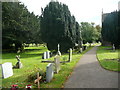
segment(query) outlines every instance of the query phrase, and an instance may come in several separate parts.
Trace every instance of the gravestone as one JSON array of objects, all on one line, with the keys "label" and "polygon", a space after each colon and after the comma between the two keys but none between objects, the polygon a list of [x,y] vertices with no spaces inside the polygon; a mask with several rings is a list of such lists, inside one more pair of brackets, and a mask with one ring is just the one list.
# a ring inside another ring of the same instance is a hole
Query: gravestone
[{"label": "gravestone", "polygon": [[53,68],[53,64],[51,63],[49,63],[46,68],[46,82],[50,82],[52,80],[54,73]]},{"label": "gravestone", "polygon": [[46,51],[46,59],[49,58],[50,58],[50,52],[48,51]]},{"label": "gravestone", "polygon": [[50,58],[50,53],[51,52],[48,51],[44,52],[43,57],[43,59],[46,59]]},{"label": "gravestone", "polygon": [[43,59],[46,59],[46,52],[44,52]]},{"label": "gravestone", "polygon": [[72,58],[72,49],[70,47],[69,56],[69,62],[71,62]]},{"label": "gravestone", "polygon": [[112,47],[113,51],[115,51],[115,48],[114,43]]},{"label": "gravestone", "polygon": [[12,68],[22,68],[23,66],[21,62],[20,61],[20,54],[18,57],[16,54],[16,58],[18,61],[14,67]]},{"label": "gravestone", "polygon": [[1,65],[2,69],[2,78],[7,78],[13,75],[12,64],[13,63],[7,62]]},{"label": "gravestone", "polygon": [[55,73],[58,73],[60,69],[60,56],[56,55],[54,59],[55,67]]}]

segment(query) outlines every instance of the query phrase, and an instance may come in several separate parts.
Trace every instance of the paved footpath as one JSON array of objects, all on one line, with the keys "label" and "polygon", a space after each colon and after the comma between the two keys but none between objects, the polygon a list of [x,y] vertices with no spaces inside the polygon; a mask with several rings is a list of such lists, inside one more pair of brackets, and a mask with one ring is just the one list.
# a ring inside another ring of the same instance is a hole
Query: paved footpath
[{"label": "paved footpath", "polygon": [[104,69],[100,66],[98,61],[96,57],[96,53],[97,47],[95,47],[82,56],[81,60],[78,62],[72,74],[67,81],[64,86],[64,88],[118,88],[118,74],[117,72],[109,71]]}]

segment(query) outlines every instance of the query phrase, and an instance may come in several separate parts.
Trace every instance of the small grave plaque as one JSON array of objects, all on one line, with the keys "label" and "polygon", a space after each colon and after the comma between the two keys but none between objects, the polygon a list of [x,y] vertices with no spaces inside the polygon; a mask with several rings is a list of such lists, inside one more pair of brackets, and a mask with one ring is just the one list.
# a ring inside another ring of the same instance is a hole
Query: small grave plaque
[{"label": "small grave plaque", "polygon": [[51,63],[49,63],[46,68],[46,82],[50,82],[52,80],[54,73],[53,68],[53,64]]},{"label": "small grave plaque", "polygon": [[13,63],[7,62],[3,64],[2,65],[2,76],[3,78],[7,78],[13,75],[12,64]]}]

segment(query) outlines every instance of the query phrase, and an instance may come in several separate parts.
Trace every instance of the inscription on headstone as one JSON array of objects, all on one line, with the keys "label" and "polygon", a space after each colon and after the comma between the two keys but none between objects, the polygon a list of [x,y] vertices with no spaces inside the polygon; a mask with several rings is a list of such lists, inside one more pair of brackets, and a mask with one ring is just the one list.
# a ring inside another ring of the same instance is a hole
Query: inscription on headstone
[{"label": "inscription on headstone", "polygon": [[2,67],[2,78],[7,78],[13,75],[12,64],[13,63],[7,62],[1,65]]},{"label": "inscription on headstone", "polygon": [[50,82],[52,80],[54,73],[53,68],[53,64],[51,63],[49,63],[46,68],[46,82]]}]

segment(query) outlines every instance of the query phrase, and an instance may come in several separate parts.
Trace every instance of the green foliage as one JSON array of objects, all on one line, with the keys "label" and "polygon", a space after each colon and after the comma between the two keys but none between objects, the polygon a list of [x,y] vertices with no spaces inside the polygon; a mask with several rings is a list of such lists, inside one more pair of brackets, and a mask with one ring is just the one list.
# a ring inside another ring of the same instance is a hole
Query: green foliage
[{"label": "green foliage", "polygon": [[115,12],[113,12],[106,14],[106,15],[103,20],[102,25],[102,38],[104,41],[108,41],[115,45],[116,49],[120,44],[119,41],[118,37],[119,39],[119,32],[120,26],[118,22],[120,17],[120,14],[119,16],[120,13],[119,14],[116,10]]},{"label": "green foliage", "polygon": [[39,76],[43,76],[42,77],[40,81],[41,83],[46,81],[46,72],[38,67],[36,65],[32,73],[30,73],[27,80],[29,81],[27,82],[31,82],[32,80],[32,82],[37,79],[37,74],[39,71]]},{"label": "green foliage", "polygon": [[41,36],[39,35],[40,29],[40,21],[38,16],[36,16],[32,13],[30,13],[24,5],[25,4],[23,4],[16,2],[12,3],[14,2],[3,2],[2,5],[2,45],[3,49],[7,49],[12,48],[10,47],[14,45],[12,44],[15,44],[15,48],[17,51],[19,47],[20,48],[22,49],[23,45],[23,43],[34,43],[32,42],[37,43],[41,41],[38,38]]},{"label": "green foliage", "polygon": [[[41,23],[41,35],[42,39],[46,44],[47,42],[47,46],[49,50],[57,50],[57,44],[60,44],[60,50],[61,52],[65,52],[70,48],[74,47],[76,42],[77,43],[80,42],[81,38],[79,33],[80,33],[79,25],[76,21],[74,16],[71,16],[71,14],[69,10],[67,5],[63,4],[62,4],[58,2],[51,1],[44,9],[44,11],[42,8]],[[77,36],[75,35],[78,34]]]},{"label": "green foliage", "polygon": [[84,44],[88,42],[91,43],[94,41],[96,41],[100,40],[100,30],[101,30],[99,25],[98,24],[95,28],[94,23],[82,22],[81,23],[81,29],[82,33],[81,31],[83,42]]}]

